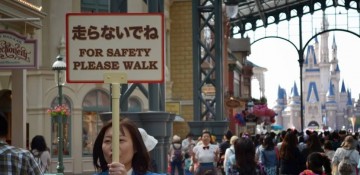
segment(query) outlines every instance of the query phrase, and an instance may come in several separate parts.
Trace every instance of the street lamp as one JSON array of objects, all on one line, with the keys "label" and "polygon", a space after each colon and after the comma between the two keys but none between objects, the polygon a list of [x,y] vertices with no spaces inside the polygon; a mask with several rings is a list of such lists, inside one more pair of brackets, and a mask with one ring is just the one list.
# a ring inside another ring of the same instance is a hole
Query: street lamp
[{"label": "street lamp", "polygon": [[227,17],[231,19],[231,18],[235,18],[238,13],[238,3],[241,1],[237,0],[224,0],[224,2],[226,6],[226,13]]},{"label": "street lamp", "polygon": [[[66,64],[63,60],[63,59],[59,54],[56,58],[57,60],[53,63],[52,68],[55,72],[55,81],[56,85],[58,88],[58,105],[62,105],[62,88],[65,84],[65,76]],[[63,158],[63,147],[64,143],[63,134],[63,117],[65,116],[60,115],[58,117],[57,115],[58,129],[58,157],[57,172],[59,173],[63,173],[64,171]]]}]

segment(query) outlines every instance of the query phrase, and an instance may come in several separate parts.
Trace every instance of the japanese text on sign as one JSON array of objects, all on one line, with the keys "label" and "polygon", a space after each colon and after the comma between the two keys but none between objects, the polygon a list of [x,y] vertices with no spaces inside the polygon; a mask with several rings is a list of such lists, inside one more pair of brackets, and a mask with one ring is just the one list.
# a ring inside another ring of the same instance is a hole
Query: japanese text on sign
[{"label": "japanese text on sign", "polygon": [[95,26],[90,25],[88,28],[84,26],[78,25],[79,26],[74,26],[72,30],[73,35],[72,38],[74,40],[78,39],[79,40],[85,40],[89,39],[92,40],[96,40],[100,38],[105,38],[106,40],[117,39],[122,39],[124,36],[128,38],[130,37],[134,37],[134,38],[139,40],[143,39],[142,36],[147,40],[152,39],[158,39],[159,35],[157,30],[155,27],[151,27],[148,25],[144,26],[146,27],[140,26],[135,26],[125,27],[121,28],[120,26],[109,27],[108,25],[105,25],[99,28]]}]

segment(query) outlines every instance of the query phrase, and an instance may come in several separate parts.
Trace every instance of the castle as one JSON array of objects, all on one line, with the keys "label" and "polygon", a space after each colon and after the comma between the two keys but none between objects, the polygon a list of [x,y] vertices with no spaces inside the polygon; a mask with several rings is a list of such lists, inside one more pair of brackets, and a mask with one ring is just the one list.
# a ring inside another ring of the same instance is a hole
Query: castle
[{"label": "castle", "polygon": [[[313,129],[327,129],[331,130],[350,129],[354,128],[356,132],[355,123],[356,119],[354,117],[360,110],[360,99],[357,103],[351,97],[351,91],[345,88],[344,80],[341,81],[341,87],[340,84],[340,70],[338,62],[336,41],[334,35],[331,50],[331,59],[329,55],[329,48],[328,44],[329,32],[320,35],[321,39],[319,43],[316,37],[314,45],[309,45],[304,56],[303,75],[302,84],[303,82],[303,101],[304,129],[308,128]],[[295,82],[288,97],[285,89],[279,86],[276,104],[273,108],[278,115],[276,117],[276,124],[283,126],[285,128],[295,128],[300,131],[301,127],[300,97],[297,85]],[[321,31],[327,30],[329,25],[329,24],[324,14],[321,29]]]}]

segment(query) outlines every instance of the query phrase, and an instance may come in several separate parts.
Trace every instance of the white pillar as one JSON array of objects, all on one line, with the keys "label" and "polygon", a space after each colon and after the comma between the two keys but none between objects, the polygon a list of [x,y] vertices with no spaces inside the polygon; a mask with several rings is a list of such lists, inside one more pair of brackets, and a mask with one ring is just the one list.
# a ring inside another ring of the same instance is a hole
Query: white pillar
[{"label": "white pillar", "polygon": [[26,80],[27,70],[25,69],[19,69],[17,70],[12,70],[12,100],[11,109],[12,114],[11,119],[11,144],[17,147],[26,148],[26,121],[27,114],[26,110],[27,106],[26,99]]}]

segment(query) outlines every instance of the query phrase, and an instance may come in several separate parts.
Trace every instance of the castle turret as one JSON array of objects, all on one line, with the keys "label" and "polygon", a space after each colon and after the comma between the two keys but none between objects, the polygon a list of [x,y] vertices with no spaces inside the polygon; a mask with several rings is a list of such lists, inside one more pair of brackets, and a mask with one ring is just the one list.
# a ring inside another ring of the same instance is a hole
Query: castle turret
[{"label": "castle turret", "polygon": [[286,99],[287,97],[285,89],[281,88],[279,84],[278,89],[278,94],[276,102],[276,104],[273,108],[273,109],[277,114],[277,116],[275,116],[275,124],[282,125],[283,125],[283,111],[287,104],[287,100]]},{"label": "castle turret", "polygon": [[301,117],[300,112],[300,98],[298,90],[296,83],[295,81],[291,91],[291,100],[288,107],[289,107],[291,125],[297,129],[301,129],[300,117]]},{"label": "castle turret", "polygon": [[334,86],[330,81],[329,85],[329,89],[326,95],[325,111],[326,111],[325,115],[326,120],[325,124],[329,127],[333,129],[334,129],[337,127],[336,124],[336,116],[337,104],[335,100],[335,95]]},{"label": "castle turret", "polygon": [[[329,62],[329,56],[328,40],[329,34],[328,32],[321,35],[321,47],[320,62],[326,63]],[[324,31],[328,29],[329,24],[327,18],[325,14],[325,12],[323,12],[323,16],[321,28],[321,31]]]},{"label": "castle turret", "polygon": [[298,90],[296,83],[295,81],[291,91],[291,95],[289,96],[291,96],[291,100],[289,104],[291,105],[294,104],[299,104],[300,102],[300,98]]},{"label": "castle turret", "polygon": [[[346,112],[345,116],[348,118],[345,118],[345,121],[350,121],[350,120],[353,116],[353,103],[350,90],[347,90],[347,99],[346,108]],[[349,123],[350,122],[346,122],[345,124],[347,128],[352,128],[352,126],[351,122]]]},{"label": "castle turret", "polygon": [[347,122],[345,118],[344,118],[347,112],[346,113],[347,108],[346,106],[348,99],[347,101],[348,96],[346,90],[344,80],[342,81],[341,90],[339,96],[338,106],[337,113],[337,119],[336,124],[337,122],[338,129],[340,129],[344,126],[348,126],[346,124]]},{"label": "castle turret", "polygon": [[[320,56],[319,51],[320,53],[319,46],[318,36],[315,36],[314,41],[315,39],[314,47],[316,58],[319,58]],[[315,28],[315,33],[317,33],[316,29]]]},{"label": "castle turret", "polygon": [[332,51],[332,60],[337,60],[337,47],[335,39],[335,35],[333,35]]}]

